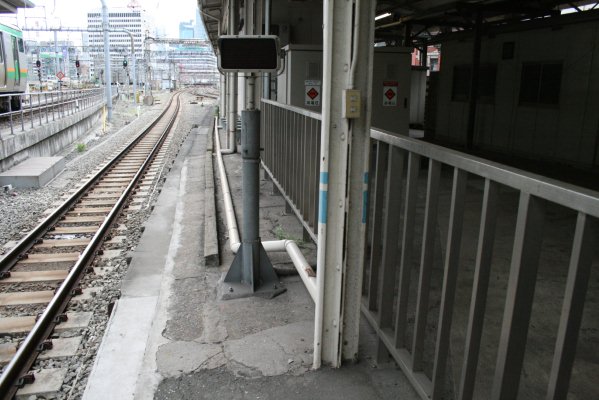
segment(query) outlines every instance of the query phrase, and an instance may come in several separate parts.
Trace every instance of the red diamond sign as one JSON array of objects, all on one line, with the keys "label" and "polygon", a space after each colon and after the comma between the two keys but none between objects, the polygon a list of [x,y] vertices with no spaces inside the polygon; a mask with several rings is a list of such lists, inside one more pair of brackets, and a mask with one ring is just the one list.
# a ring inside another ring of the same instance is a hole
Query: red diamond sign
[{"label": "red diamond sign", "polygon": [[63,72],[61,71],[60,71],[56,73],[56,77],[60,80],[62,80],[65,76]]},{"label": "red diamond sign", "polygon": [[321,93],[320,95],[321,87],[321,81],[317,80],[305,80],[304,83],[305,87],[304,94],[305,92],[304,101],[304,105],[311,107],[316,107],[320,106],[320,101]]},{"label": "red diamond sign", "polygon": [[398,90],[398,86],[399,86],[397,81],[384,81],[382,91],[383,96],[382,101],[383,99],[383,106],[388,107],[392,107],[397,106]]}]

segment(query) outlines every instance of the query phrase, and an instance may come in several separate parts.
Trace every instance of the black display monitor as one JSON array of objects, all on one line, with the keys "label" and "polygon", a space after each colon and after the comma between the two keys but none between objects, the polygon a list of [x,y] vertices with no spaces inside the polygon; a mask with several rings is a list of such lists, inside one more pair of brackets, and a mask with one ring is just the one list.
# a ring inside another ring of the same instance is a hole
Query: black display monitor
[{"label": "black display monitor", "polygon": [[220,72],[276,72],[280,69],[279,41],[277,36],[263,35],[258,36],[223,36],[219,37],[218,42],[219,54],[218,65]]}]

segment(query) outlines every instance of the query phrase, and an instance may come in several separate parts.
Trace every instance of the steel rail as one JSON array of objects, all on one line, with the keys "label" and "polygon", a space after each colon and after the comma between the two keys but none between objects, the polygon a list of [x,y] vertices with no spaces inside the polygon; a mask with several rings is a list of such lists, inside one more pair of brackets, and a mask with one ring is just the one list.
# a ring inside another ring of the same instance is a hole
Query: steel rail
[{"label": "steel rail", "polygon": [[125,148],[110,162],[91,178],[73,194],[60,206],[41,222],[22,239],[9,251],[5,255],[0,261],[0,279],[10,277],[7,273],[24,255],[32,246],[48,232],[50,228],[58,222],[63,215],[67,213],[75,203],[107,172],[111,169],[114,164],[122,158],[152,129],[165,114],[168,110],[171,104],[172,98],[154,122],[150,125],[133,141]]},{"label": "steel rail", "polygon": [[[148,167],[160,149],[173,125],[179,111],[180,101],[177,95],[177,102],[173,114],[159,139],[146,159],[124,191],[75,264],[71,269],[67,277],[57,290],[55,295],[38,319],[32,329],[19,347],[15,355],[4,369],[0,379],[0,395],[2,400],[10,400],[22,384],[22,377],[30,368],[41,351],[44,340],[50,335],[54,328],[60,321],[60,317],[72,296],[77,284],[94,258],[106,235]],[[45,233],[48,223],[56,221],[56,215],[65,213],[83,194],[89,188],[115,163],[123,157],[144,135],[150,131],[169,109],[173,100],[171,100],[166,108],[148,129],[97,174],[72,196],[48,218],[35,228],[36,234],[30,234],[25,238],[30,238],[27,244],[30,248],[37,239],[41,231]],[[18,243],[25,246],[25,239]],[[15,259],[14,254],[11,259]]]}]

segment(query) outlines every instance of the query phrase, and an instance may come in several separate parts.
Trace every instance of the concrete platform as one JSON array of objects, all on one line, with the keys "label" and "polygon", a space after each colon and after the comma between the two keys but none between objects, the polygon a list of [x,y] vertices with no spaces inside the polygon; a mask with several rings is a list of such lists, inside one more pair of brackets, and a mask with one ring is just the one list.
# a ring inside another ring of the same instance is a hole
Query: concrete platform
[{"label": "concrete platform", "polygon": [[[206,185],[204,163],[212,161],[206,150],[208,129],[198,129],[190,134],[172,169],[133,256],[127,277],[122,287],[122,295],[113,313],[83,397],[87,400],[98,399],[319,399],[336,400],[390,399],[414,400],[419,399],[407,380],[394,365],[376,366],[374,360],[376,338],[365,322],[362,326],[360,362],[338,369],[323,368],[317,371],[311,370],[312,358],[314,305],[299,276],[280,277],[288,291],[273,299],[251,298],[223,301],[218,295],[218,287],[233,258],[223,235],[222,218],[218,218],[222,259],[219,267],[206,267],[204,255],[205,193]],[[261,235],[264,240],[275,238],[278,233],[301,238],[302,227],[292,215],[286,215],[283,198],[270,194],[269,182],[261,181]],[[235,207],[239,221],[241,197],[240,156],[232,155],[225,160]],[[290,266],[286,254],[272,254],[270,258],[275,267]],[[198,116],[201,128],[211,125],[211,110]],[[314,258],[314,244],[303,243],[302,248],[311,263]],[[217,192],[218,209],[222,203]]]},{"label": "concrete platform", "polygon": [[62,171],[65,167],[65,162],[63,157],[32,157],[4,172],[0,173],[0,186],[11,185],[16,188],[40,188],[44,186]]}]

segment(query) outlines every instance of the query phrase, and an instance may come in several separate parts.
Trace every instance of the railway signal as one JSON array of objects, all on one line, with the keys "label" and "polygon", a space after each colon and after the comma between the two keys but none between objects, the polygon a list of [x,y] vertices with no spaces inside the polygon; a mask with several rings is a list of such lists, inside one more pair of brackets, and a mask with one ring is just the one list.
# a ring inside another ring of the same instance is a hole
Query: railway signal
[{"label": "railway signal", "polygon": [[80,67],[80,62],[77,58],[77,60],[75,60],[75,65],[78,70]]},{"label": "railway signal", "polygon": [[38,58],[35,63],[35,64],[37,71],[40,88],[40,93],[43,89],[42,82],[42,73],[41,62]]},{"label": "railway signal", "polygon": [[128,63],[127,59],[124,59],[123,62],[123,68],[126,69],[128,65]]}]

